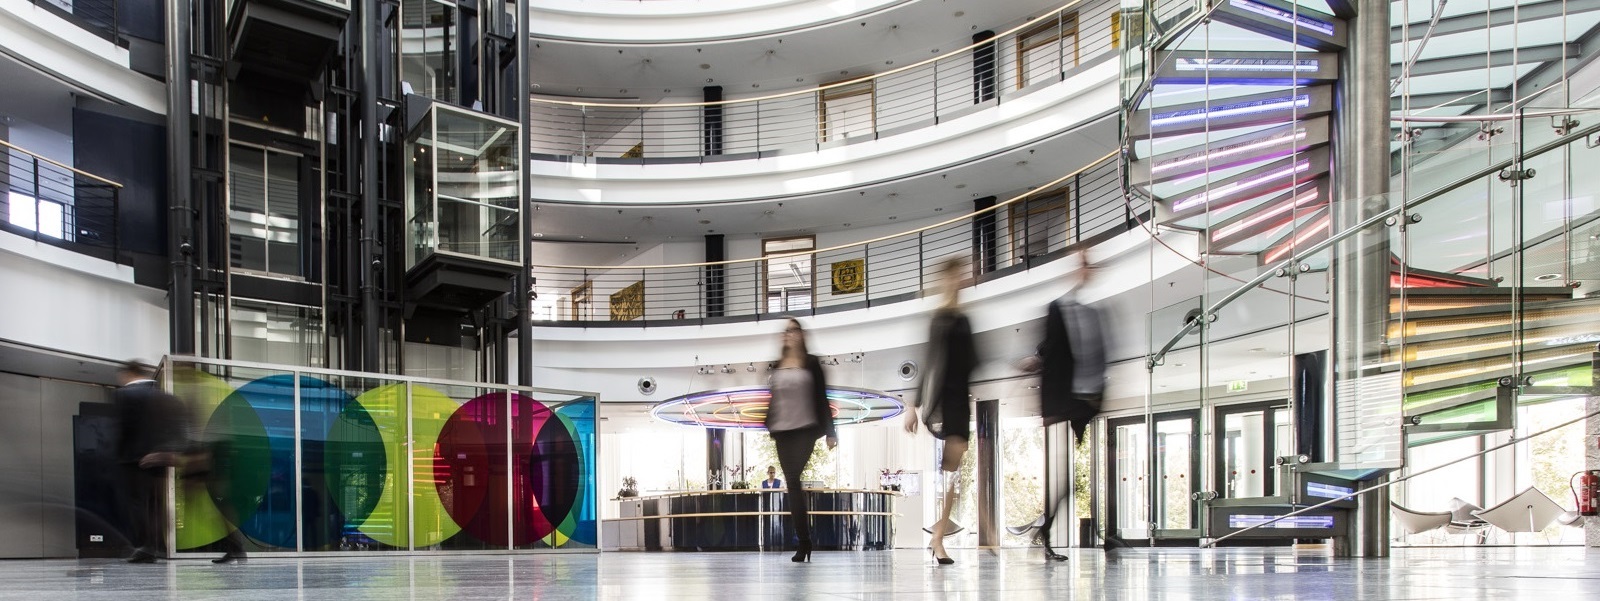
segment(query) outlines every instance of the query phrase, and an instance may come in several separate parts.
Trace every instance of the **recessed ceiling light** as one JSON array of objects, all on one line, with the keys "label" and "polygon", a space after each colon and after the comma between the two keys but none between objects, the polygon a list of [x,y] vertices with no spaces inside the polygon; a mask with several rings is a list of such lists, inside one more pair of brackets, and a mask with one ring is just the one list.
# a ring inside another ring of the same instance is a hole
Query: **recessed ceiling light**
[{"label": "recessed ceiling light", "polygon": [[771,209],[769,209],[764,211],[765,216],[766,215],[772,215],[776,212],[775,211]]},{"label": "recessed ceiling light", "polygon": [[541,238],[545,235],[541,232],[536,232],[531,235],[536,238]]},{"label": "recessed ceiling light", "polygon": [[1536,276],[1534,279],[1537,281],[1550,281],[1555,280],[1560,278],[1561,274],[1551,273]]},{"label": "recessed ceiling light", "polygon": [[700,64],[699,67],[704,70],[708,70],[712,67],[708,64]]},{"label": "recessed ceiling light", "polygon": [[711,221],[707,219],[701,219],[700,221],[699,219],[699,224],[705,225],[711,223]]},{"label": "recessed ceiling light", "polygon": [[849,227],[853,224],[849,223],[844,223],[843,226],[845,227]]},{"label": "recessed ceiling light", "polygon": [[896,220],[897,218],[897,216],[889,216],[888,219],[891,220]]},{"label": "recessed ceiling light", "polygon": [[967,185],[965,184],[957,184],[956,186],[955,184],[955,189],[963,189],[967,187]]},{"label": "recessed ceiling light", "polygon": [[1174,366],[1177,367],[1184,367],[1188,364],[1184,363],[1175,363]]},{"label": "recessed ceiling light", "polygon": [[935,210],[936,212],[940,212],[944,210],[943,208],[936,208]]},{"label": "recessed ceiling light", "polygon": [[956,11],[953,15],[954,17],[959,18],[964,16],[965,15],[964,11]]},{"label": "recessed ceiling light", "polygon": [[1257,347],[1249,349],[1250,352],[1263,352],[1267,350],[1265,347]]}]

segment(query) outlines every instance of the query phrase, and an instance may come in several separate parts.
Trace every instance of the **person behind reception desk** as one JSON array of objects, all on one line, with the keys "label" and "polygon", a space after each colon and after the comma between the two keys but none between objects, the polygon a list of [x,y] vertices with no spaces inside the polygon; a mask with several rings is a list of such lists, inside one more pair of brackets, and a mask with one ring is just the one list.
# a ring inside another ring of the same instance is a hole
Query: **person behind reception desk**
[{"label": "person behind reception desk", "polygon": [[767,479],[761,482],[760,488],[765,489],[779,489],[783,488],[783,480],[776,477],[776,468],[770,465],[767,469]]},{"label": "person behind reception desk", "polygon": [[837,446],[837,436],[826,394],[826,383],[819,359],[808,353],[803,328],[798,320],[789,317],[782,339],[780,357],[770,379],[771,399],[765,421],[766,427],[773,439],[787,486],[787,500],[794,529],[798,539],[798,549],[791,561],[808,562],[812,549],[807,502],[801,479],[818,438],[825,436],[830,450]]}]

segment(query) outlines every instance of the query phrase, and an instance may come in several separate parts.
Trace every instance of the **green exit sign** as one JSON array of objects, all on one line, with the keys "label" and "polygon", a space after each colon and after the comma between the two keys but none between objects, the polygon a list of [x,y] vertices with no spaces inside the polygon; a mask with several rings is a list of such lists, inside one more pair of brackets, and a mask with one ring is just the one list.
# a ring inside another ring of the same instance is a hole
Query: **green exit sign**
[{"label": "green exit sign", "polygon": [[1235,393],[1246,392],[1248,389],[1248,381],[1242,380],[1235,381],[1230,381],[1227,385],[1227,389],[1229,393]]}]

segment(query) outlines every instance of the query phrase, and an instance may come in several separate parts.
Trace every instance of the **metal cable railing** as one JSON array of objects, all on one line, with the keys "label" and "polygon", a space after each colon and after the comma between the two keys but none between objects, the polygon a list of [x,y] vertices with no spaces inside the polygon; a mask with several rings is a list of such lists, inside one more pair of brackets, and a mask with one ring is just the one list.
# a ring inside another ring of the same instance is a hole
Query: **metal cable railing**
[{"label": "metal cable railing", "polygon": [[69,3],[54,2],[49,0],[30,0],[34,5],[54,13],[107,40],[117,42],[123,33],[118,17],[118,3],[114,0],[74,0]]},{"label": "metal cable railing", "polygon": [[801,90],[714,102],[670,102],[649,104],[574,100],[539,95],[531,98],[530,152],[549,158],[575,157],[606,162],[698,161],[757,156],[767,153],[811,151],[864,139],[878,138],[932,125],[1011,100],[1019,94],[1064,81],[1080,68],[1113,56],[1113,3],[1102,0],[1075,0],[984,41],[889,71]]},{"label": "metal cable railing", "polygon": [[0,226],[13,233],[30,237],[35,240],[81,251],[114,260],[119,253],[118,203],[121,184],[48,159],[0,140]]},{"label": "metal cable railing", "polygon": [[[1120,167],[1113,153],[1073,172],[991,207],[907,232],[834,247],[721,262],[644,266],[533,265],[537,288],[567,293],[550,305],[549,318],[566,325],[589,325],[600,322],[682,324],[684,320],[703,322],[757,320],[764,316],[827,313],[917,299],[939,284],[938,263],[950,256],[976,256],[981,279],[1004,276],[1133,229],[1148,215],[1133,215],[1122,198]],[[986,231],[992,222],[994,236],[975,244],[975,231]]]}]

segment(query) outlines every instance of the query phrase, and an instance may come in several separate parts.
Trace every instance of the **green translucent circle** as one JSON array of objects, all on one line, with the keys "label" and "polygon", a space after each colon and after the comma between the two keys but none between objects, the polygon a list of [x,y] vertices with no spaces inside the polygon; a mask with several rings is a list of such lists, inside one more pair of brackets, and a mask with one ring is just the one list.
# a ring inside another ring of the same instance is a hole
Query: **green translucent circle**
[{"label": "green translucent circle", "polygon": [[[186,482],[178,489],[175,501],[176,517],[176,548],[183,550],[203,547],[223,539],[235,526],[226,521],[203,482]],[[206,424],[225,399],[233,392],[233,388],[220,378],[191,368],[177,368],[172,371],[169,377],[175,396],[190,403],[196,424]]]},{"label": "green translucent circle", "polygon": [[[461,528],[446,513],[430,471],[434,463],[434,448],[445,423],[457,408],[457,404],[444,394],[421,385],[411,385],[412,445],[405,445],[406,385],[394,384],[373,389],[358,396],[356,400],[380,425],[378,429],[385,451],[387,474],[373,514],[365,517],[358,528],[365,535],[390,546],[408,548],[412,542],[404,520],[409,513],[414,516],[415,546],[421,548],[435,545],[457,534]],[[412,464],[416,467],[415,485],[411,486],[405,479]],[[400,416],[394,419],[379,419],[378,416]]]}]

